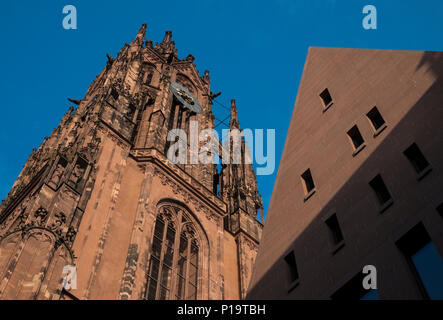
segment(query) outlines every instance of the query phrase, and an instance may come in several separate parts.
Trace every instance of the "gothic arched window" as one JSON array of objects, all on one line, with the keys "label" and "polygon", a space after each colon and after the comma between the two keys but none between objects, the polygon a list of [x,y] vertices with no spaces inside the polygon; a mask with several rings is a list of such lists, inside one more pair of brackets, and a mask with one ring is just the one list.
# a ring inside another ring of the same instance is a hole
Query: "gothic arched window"
[{"label": "gothic arched window", "polygon": [[155,225],[149,266],[146,292],[146,298],[150,300],[158,299],[159,300],[179,300],[183,299],[190,300],[197,299],[198,285],[199,257],[199,244],[193,224],[185,213],[183,209],[172,205],[165,205],[160,208]]},{"label": "gothic arched window", "polygon": [[146,85],[151,85],[152,80],[155,68],[155,67],[153,64],[147,63],[144,65],[143,82]]}]

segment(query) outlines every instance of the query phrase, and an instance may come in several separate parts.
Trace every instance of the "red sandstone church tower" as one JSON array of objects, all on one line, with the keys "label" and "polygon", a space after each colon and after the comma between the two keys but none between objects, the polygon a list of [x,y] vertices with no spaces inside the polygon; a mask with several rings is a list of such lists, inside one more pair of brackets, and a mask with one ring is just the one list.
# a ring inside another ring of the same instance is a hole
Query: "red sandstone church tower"
[{"label": "red sandstone church tower", "polygon": [[[69,109],[58,126],[30,156],[11,191],[0,207],[0,299],[240,299],[245,297],[263,226],[257,220],[257,212],[262,206],[252,165],[244,164],[226,164],[219,173],[215,164],[173,164],[165,157],[169,145],[166,137],[171,129],[180,128],[189,131],[190,121],[198,121],[199,130],[214,128],[209,72],[199,75],[192,55],[180,60],[169,30],[159,45],[145,40],[146,25],[143,25],[130,45],[126,44],[115,59],[109,56],[106,66],[93,82],[82,100],[70,100],[79,107]],[[203,110],[198,114],[185,107],[174,95],[170,87],[172,82],[180,84],[196,97]],[[62,282],[64,268],[67,264],[75,266],[77,271],[77,289],[65,290]],[[234,100],[231,107],[230,128],[239,128]]]}]

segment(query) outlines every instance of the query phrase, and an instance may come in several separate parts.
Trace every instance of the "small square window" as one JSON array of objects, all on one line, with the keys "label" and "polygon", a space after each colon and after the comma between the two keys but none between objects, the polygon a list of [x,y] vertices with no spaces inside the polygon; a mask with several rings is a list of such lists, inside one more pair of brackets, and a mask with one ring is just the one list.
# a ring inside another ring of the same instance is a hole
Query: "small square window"
[{"label": "small square window", "polygon": [[438,213],[439,213],[442,218],[443,218],[443,203],[441,203],[436,209]]},{"label": "small square window", "polygon": [[326,224],[328,227],[330,231],[334,245],[338,244],[344,240],[342,232],[336,214],[334,214],[326,220]]},{"label": "small square window", "polygon": [[376,177],[369,182],[369,184],[376,194],[377,197],[379,201],[380,205],[384,205],[390,201],[392,200],[392,198],[389,191],[386,186],[381,176],[377,175]]},{"label": "small square window", "polygon": [[357,126],[355,124],[347,133],[348,136],[355,150],[357,149],[364,144],[364,140]]},{"label": "small square window", "polygon": [[367,113],[367,116],[371,123],[375,131],[379,130],[385,123],[385,121],[376,106]]},{"label": "small square window", "polygon": [[307,169],[301,176],[304,185],[305,191],[305,193],[308,194],[315,189],[315,186],[310,169]]},{"label": "small square window", "polygon": [[413,167],[416,171],[419,174],[429,167],[429,163],[424,156],[418,147],[414,142],[409,148],[404,151],[404,154],[410,162]]},{"label": "small square window", "polygon": [[284,259],[287,264],[289,272],[288,271],[289,279],[290,283],[293,283],[299,279],[299,276],[296,261],[294,251],[291,251]]},{"label": "small square window", "polygon": [[330,94],[328,89],[327,88],[320,93],[320,97],[322,101],[324,107],[326,108],[332,105],[332,98]]}]

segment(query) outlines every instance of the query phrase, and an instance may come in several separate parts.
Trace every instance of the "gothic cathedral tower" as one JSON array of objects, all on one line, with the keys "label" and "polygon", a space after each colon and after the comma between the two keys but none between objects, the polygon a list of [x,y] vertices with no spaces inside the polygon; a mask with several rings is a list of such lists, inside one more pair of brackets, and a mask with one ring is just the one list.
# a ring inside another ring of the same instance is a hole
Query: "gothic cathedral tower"
[{"label": "gothic cathedral tower", "polygon": [[[162,42],[154,46],[152,41],[145,41],[146,25],[142,25],[135,40],[123,47],[115,59],[109,56],[106,66],[93,82],[82,100],[69,100],[79,107],[69,109],[57,127],[30,156],[12,189],[0,207],[0,299],[241,299],[245,297],[263,226],[257,220],[257,212],[263,208],[251,164],[225,164],[219,172],[215,164],[171,164],[166,155],[169,144],[167,137],[170,129],[179,128],[189,132],[190,121],[197,121],[199,130],[214,128],[209,72],[199,75],[191,55],[182,60],[178,58],[171,32],[167,31]],[[172,82],[180,84],[196,97],[203,110],[197,114],[185,107],[173,94],[170,88]],[[76,268],[76,288],[67,289],[63,281],[65,267],[70,265]],[[235,102],[232,101],[230,128],[239,130]],[[243,158],[246,147],[242,142]]]}]

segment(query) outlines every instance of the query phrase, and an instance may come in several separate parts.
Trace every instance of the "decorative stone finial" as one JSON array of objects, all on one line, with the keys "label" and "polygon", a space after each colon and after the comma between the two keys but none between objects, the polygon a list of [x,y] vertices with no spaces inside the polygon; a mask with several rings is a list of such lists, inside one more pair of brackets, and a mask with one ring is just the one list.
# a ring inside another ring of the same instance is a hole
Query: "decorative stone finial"
[{"label": "decorative stone finial", "polygon": [[172,36],[172,31],[166,31],[165,34],[164,38],[162,42],[163,43],[167,43],[171,42]]}]

